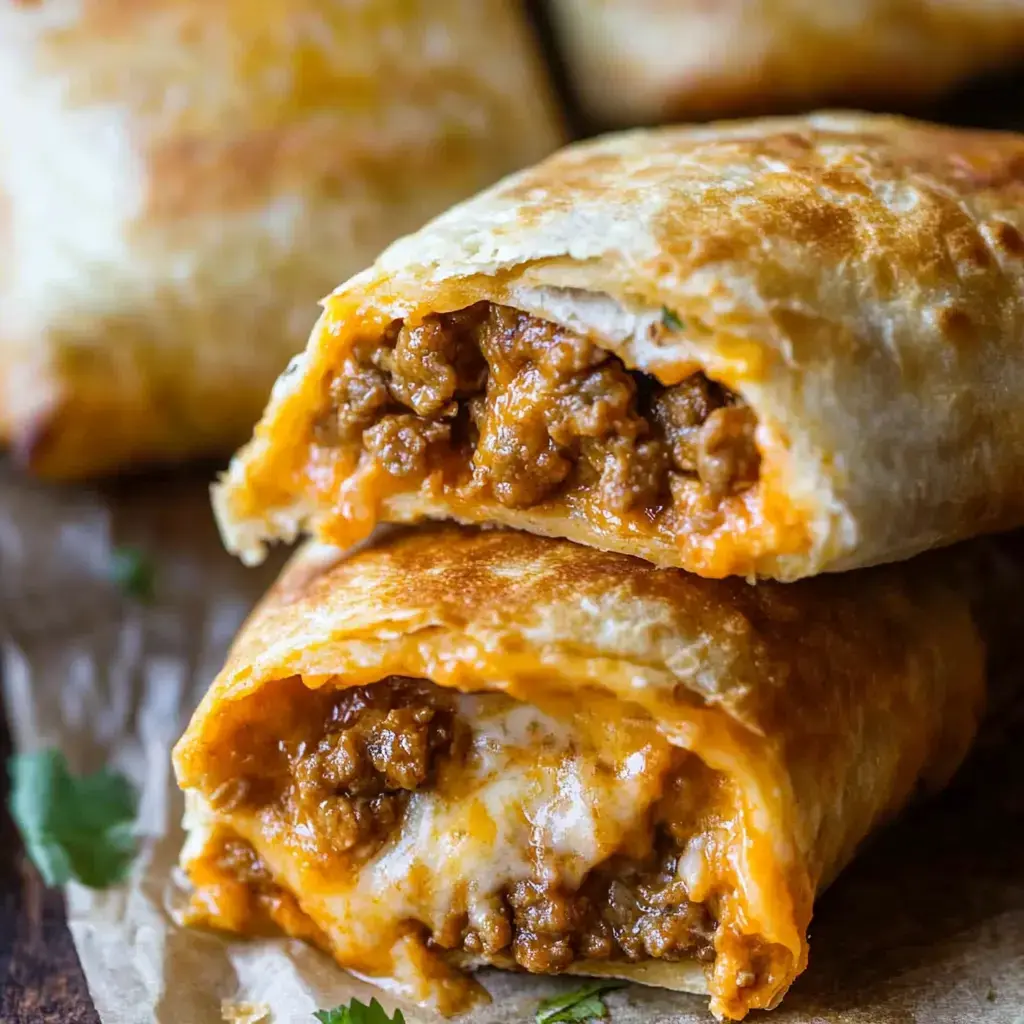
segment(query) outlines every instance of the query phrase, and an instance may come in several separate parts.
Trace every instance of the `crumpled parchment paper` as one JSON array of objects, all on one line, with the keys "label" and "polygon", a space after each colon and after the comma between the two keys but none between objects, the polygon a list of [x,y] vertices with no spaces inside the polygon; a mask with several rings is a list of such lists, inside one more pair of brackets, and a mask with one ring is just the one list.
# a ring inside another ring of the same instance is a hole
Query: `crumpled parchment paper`
[{"label": "crumpled parchment paper", "polygon": [[[68,920],[103,1024],[216,1024],[223,1019],[311,1024],[313,1009],[376,995],[390,1009],[396,1001],[341,972],[326,956],[294,940],[242,941],[178,926],[176,916],[186,897],[176,861],[181,842],[181,806],[168,755],[247,612],[280,568],[281,555],[259,570],[245,569],[221,549],[209,510],[206,475],[133,479],[99,490],[57,488],[28,483],[0,466],[0,650],[5,703],[16,749],[57,744],[79,772],[108,763],[132,778],[140,793],[140,854],[127,884],[99,893],[74,884],[67,888]],[[822,899],[811,929],[811,965],[772,1017],[753,1017],[774,1024],[1024,1024],[1024,717],[1002,710],[998,737],[984,742],[944,796],[912,811],[875,841]],[[606,996],[613,1024],[705,1024],[710,1020],[704,999],[636,987]],[[487,972],[482,976],[495,1001],[464,1020],[468,1024],[532,1022],[538,998],[580,983]],[[156,599],[148,606],[124,598],[109,580],[111,551],[124,544],[140,546],[156,564]],[[402,1005],[409,1024],[438,1020],[433,1014]]]}]

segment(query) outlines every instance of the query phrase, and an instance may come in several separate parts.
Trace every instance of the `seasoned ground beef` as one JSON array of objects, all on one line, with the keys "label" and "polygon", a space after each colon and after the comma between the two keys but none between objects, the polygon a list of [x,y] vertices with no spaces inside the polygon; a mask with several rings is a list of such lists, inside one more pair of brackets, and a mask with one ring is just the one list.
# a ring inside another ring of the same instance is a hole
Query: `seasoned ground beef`
[{"label": "seasoned ground beef", "polygon": [[409,794],[428,781],[435,758],[451,751],[456,726],[448,694],[424,681],[393,677],[374,685],[343,690],[336,695],[320,736],[298,745],[291,758],[291,782],[286,798],[294,818],[309,822],[316,833],[338,854],[358,848],[364,855],[384,842],[401,819]]},{"label": "seasoned ground beef", "polygon": [[333,381],[330,389],[332,414],[326,421],[318,425],[316,429],[318,439],[325,443],[353,442],[361,439],[364,431],[373,425],[391,400],[384,373],[373,366],[350,363]]},{"label": "seasoned ground beef", "polygon": [[435,942],[448,948],[461,948],[472,955],[493,957],[496,953],[507,953],[521,966],[532,973],[558,973],[578,959],[641,961],[648,959],[678,960],[691,957],[707,963],[713,960],[715,922],[706,906],[688,900],[683,884],[675,876],[679,848],[667,835],[660,836],[659,849],[642,863],[617,857],[591,872],[578,892],[570,892],[555,883],[527,879],[516,884],[500,897],[493,897],[487,913],[468,923],[459,937]]},{"label": "seasoned ground beef", "polygon": [[434,422],[411,414],[385,415],[375,425],[363,431],[363,442],[365,449],[394,477],[422,476],[428,471],[431,448],[450,439],[451,426],[444,421]]},{"label": "seasoned ground beef", "polygon": [[[443,766],[462,763],[470,748],[471,726],[457,714],[456,695],[425,680],[393,676],[371,685],[339,690],[306,691],[296,679],[294,691],[283,685],[270,712],[275,743],[250,762],[260,777],[249,777],[213,803],[220,808],[273,804],[306,853],[333,867],[339,854],[361,860],[373,855],[398,832],[411,792],[431,786]],[[577,960],[713,959],[715,922],[707,906],[692,902],[676,871],[679,854],[693,833],[712,775],[685,752],[678,752],[679,762],[651,816],[652,837],[636,837],[641,850],[649,843],[647,855],[614,856],[591,871],[577,890],[568,890],[541,870],[498,891],[475,893],[467,911],[455,911],[429,938],[435,946],[486,958],[510,957],[529,972],[560,972]],[[245,844],[225,847],[222,867],[262,893],[274,893],[268,875]]]},{"label": "seasoned ground beef", "polygon": [[370,686],[303,694],[313,702],[312,712],[285,722],[294,705],[283,692],[277,730],[282,739],[212,798],[213,806],[226,811],[238,806],[280,805],[296,833],[308,837],[309,852],[329,860],[334,854],[351,852],[356,857],[368,857],[387,840],[401,820],[410,793],[428,782],[439,757],[458,757],[459,724],[454,716],[452,695],[424,680],[390,677]]},{"label": "seasoned ground beef", "polygon": [[710,492],[717,496],[724,495],[734,489],[756,481],[759,468],[759,457],[754,441],[756,419],[748,406],[735,405],[714,410],[702,426],[697,456],[698,473]]},{"label": "seasoned ground beef", "polygon": [[481,392],[486,379],[487,366],[476,343],[476,333],[486,314],[480,306],[440,317],[429,317],[419,326],[392,325],[384,345],[376,348],[371,357],[377,367],[386,373],[391,398],[422,417],[453,416],[452,400]]},{"label": "seasoned ground beef", "polygon": [[670,388],[659,389],[652,397],[650,404],[652,418],[661,429],[673,466],[680,472],[693,473],[698,471],[702,427],[712,413],[726,403],[723,390],[699,373],[691,376],[680,384]]},{"label": "seasoned ground beef", "polygon": [[563,488],[585,486],[613,513],[658,508],[670,502],[676,478],[699,479],[715,500],[756,483],[760,458],[754,441],[755,417],[737,396],[698,373],[669,388],[645,375],[628,371],[620,360],[581,335],[509,307],[480,303],[453,313],[431,315],[413,327],[395,321],[381,338],[365,339],[354,346],[344,367],[330,385],[328,407],[314,429],[317,442],[328,445],[360,443],[367,454],[397,478],[423,477],[456,451],[472,475],[468,486],[486,492],[509,508],[527,508],[556,496]]}]

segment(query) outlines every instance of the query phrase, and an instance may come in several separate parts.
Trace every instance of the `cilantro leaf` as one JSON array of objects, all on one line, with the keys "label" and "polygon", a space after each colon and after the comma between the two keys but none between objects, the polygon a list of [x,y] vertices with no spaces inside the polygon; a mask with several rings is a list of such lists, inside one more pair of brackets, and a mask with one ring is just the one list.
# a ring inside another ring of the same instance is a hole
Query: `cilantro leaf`
[{"label": "cilantro leaf", "polygon": [[683,322],[675,312],[665,306],[661,306],[661,319],[664,326],[672,330],[681,330],[684,326]]},{"label": "cilantro leaf", "polygon": [[609,979],[593,981],[575,990],[542,1001],[537,1008],[536,1024],[568,1024],[606,1018],[608,1009],[603,1002],[602,993],[625,987],[626,983],[620,980]]},{"label": "cilantro leaf", "polygon": [[14,755],[8,762],[11,784],[9,807],[29,856],[48,885],[60,885],[73,878],[92,888],[103,888],[124,879],[135,852],[135,841],[132,830],[136,812],[136,794],[127,780],[121,775],[104,770],[88,776],[76,777],[71,774],[63,754],[54,748],[30,754]]},{"label": "cilantro leaf", "polygon": [[339,1006],[329,1010],[319,1010],[314,1013],[314,1017],[323,1024],[405,1024],[405,1018],[400,1010],[396,1010],[393,1017],[389,1017],[380,1003],[373,997],[368,1007],[355,998],[348,1006]]},{"label": "cilantro leaf", "polygon": [[114,550],[110,568],[110,574],[113,581],[127,597],[147,603],[152,600],[155,592],[155,567],[152,562],[142,550],[134,547],[122,547]]}]

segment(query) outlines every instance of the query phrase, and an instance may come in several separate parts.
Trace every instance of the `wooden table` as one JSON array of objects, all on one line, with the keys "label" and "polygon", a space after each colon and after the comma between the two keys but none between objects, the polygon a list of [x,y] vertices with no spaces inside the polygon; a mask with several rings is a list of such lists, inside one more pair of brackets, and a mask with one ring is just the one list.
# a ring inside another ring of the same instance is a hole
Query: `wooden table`
[{"label": "wooden table", "polygon": [[[99,1018],[92,1006],[84,977],[66,924],[62,898],[58,890],[46,890],[38,874],[25,857],[5,803],[0,819],[0,1024],[99,1024]],[[7,793],[6,760],[11,750],[6,727],[0,717],[0,792]]]}]

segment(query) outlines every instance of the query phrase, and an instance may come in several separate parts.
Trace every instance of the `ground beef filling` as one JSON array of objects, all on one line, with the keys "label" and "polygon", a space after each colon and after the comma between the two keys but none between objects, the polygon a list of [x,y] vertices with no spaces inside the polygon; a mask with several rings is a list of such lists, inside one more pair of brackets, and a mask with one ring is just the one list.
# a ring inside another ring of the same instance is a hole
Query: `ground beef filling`
[{"label": "ground beef filling", "polygon": [[720,499],[756,483],[759,467],[754,414],[736,395],[698,373],[671,387],[660,386],[651,376],[627,371],[620,360],[581,335],[508,307],[480,302],[459,312],[429,316],[417,327],[394,321],[382,337],[358,342],[330,386],[329,408],[313,429],[319,445],[357,444],[396,478],[421,478],[456,452],[470,465],[473,487],[485,490],[506,507],[523,509],[555,496],[561,489],[585,486],[614,513],[664,507],[682,480],[699,480],[710,499]]},{"label": "ground beef filling", "polygon": [[332,703],[323,736],[295,751],[291,766],[292,782],[288,796],[295,816],[312,822],[336,853],[376,847],[389,837],[401,819],[410,793],[429,782],[437,758],[451,754],[457,728],[449,694],[425,681],[393,676],[383,683],[339,691]]},{"label": "ground beef filling", "polygon": [[[393,676],[372,685],[341,690],[324,689],[304,695],[318,703],[314,715],[307,706],[301,720],[283,721],[298,702],[284,692],[277,730],[284,736],[273,755],[259,758],[263,779],[251,780],[213,803],[220,808],[273,801],[296,832],[312,839],[327,868],[341,854],[360,859],[371,856],[398,832],[411,792],[432,785],[442,767],[462,763],[469,748],[470,726],[457,715],[454,694],[425,680]],[[713,959],[715,922],[707,907],[690,901],[675,872],[678,858],[693,828],[692,798],[666,790],[664,819],[652,818],[653,839],[649,853],[643,858],[615,857],[594,869],[576,892],[540,879],[526,879],[474,902],[472,915],[454,913],[429,940],[435,947],[487,958],[509,957],[529,971],[548,973],[562,971],[575,960]],[[262,888],[266,880],[243,844],[224,865],[234,863],[240,876]]]},{"label": "ground beef filling", "polygon": [[211,802],[218,810],[275,805],[297,834],[307,837],[308,852],[330,865],[340,853],[359,859],[369,857],[391,837],[401,820],[411,792],[431,782],[433,769],[440,756],[455,756],[458,736],[465,729],[454,718],[452,695],[426,681],[396,676],[369,686],[305,693],[315,704],[306,708],[302,720],[283,722],[289,708],[281,707],[281,735],[276,748],[233,785],[217,792]]},{"label": "ground beef filling", "polygon": [[569,892],[556,884],[533,880],[521,881],[493,899],[489,912],[465,924],[455,940],[443,935],[433,938],[437,945],[460,948],[473,955],[491,958],[501,954],[510,955],[518,965],[533,973],[558,973],[580,959],[627,961],[694,959],[707,963],[714,960],[714,935],[716,924],[707,906],[690,901],[675,874],[679,852],[669,840],[660,836],[659,849],[644,863],[618,858],[592,871],[577,893]]}]

